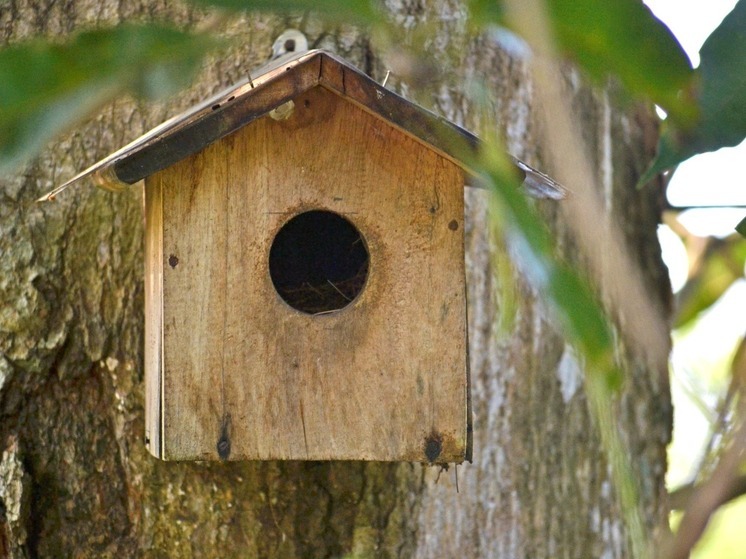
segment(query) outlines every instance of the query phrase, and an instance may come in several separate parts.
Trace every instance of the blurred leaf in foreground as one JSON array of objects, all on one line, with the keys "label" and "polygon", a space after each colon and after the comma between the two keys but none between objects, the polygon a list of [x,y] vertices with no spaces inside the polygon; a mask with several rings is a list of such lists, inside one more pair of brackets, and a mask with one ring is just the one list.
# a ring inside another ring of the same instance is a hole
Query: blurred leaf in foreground
[{"label": "blurred leaf in foreground", "polygon": [[740,234],[742,237],[746,237],[746,216],[739,221],[735,228],[736,232]]},{"label": "blurred leaf in foreground", "polygon": [[613,360],[613,336],[604,313],[589,284],[569,264],[555,257],[551,236],[543,220],[522,192],[520,181],[508,159],[496,143],[486,140],[482,160],[474,166],[484,171],[483,179],[493,192],[493,218],[495,225],[501,229],[502,236],[510,246],[518,268],[527,276],[534,287],[553,305],[555,312],[569,339],[581,349],[592,369],[603,373],[608,387],[615,389],[619,387],[621,378]]},{"label": "blurred leaf in foreground", "polygon": [[555,255],[551,236],[539,214],[529,203],[520,188],[520,184],[497,141],[487,140],[481,161],[473,167],[482,170],[484,183],[492,190],[493,220],[495,226],[501,228],[503,237],[509,245],[517,266],[529,279],[532,284],[554,308],[555,314],[568,340],[581,350],[584,357],[585,385],[590,411],[601,435],[608,460],[612,466],[615,489],[619,493],[624,519],[629,527],[636,556],[647,557],[637,487],[628,454],[616,426],[615,392],[619,391],[623,378],[614,356],[614,336],[603,309],[590,286],[577,270]]},{"label": "blurred leaf in foreground", "polygon": [[746,136],[746,1],[740,0],[707,39],[700,51],[701,62],[696,72],[696,99],[699,109],[699,116],[693,126],[687,126],[677,121],[667,122],[660,139],[657,157],[641,180],[642,185],[659,172],[672,167],[696,154],[739,144]]},{"label": "blurred leaf in foreground", "polygon": [[470,0],[468,3],[468,8],[475,25],[484,25],[492,23],[504,24],[504,10],[501,0]]},{"label": "blurred leaf in foreground", "polygon": [[284,12],[302,12],[311,10],[315,13],[342,22],[367,24],[383,22],[382,13],[375,6],[371,0],[315,0],[311,2],[304,0],[191,0],[192,3],[203,6],[212,6],[234,10]]},{"label": "blurred leaf in foreground", "polygon": [[37,153],[51,139],[85,117],[118,94],[128,91],[147,99],[161,98],[187,85],[204,54],[219,43],[215,39],[183,32],[166,26],[152,25],[123,25],[116,28],[90,31],[79,34],[66,43],[58,44],[39,39],[15,45],[0,51],[0,171],[9,172]]},{"label": "blurred leaf in foreground", "polygon": [[[668,113],[683,122],[692,122],[697,111],[690,94],[693,72],[685,52],[669,29],[639,0],[616,0],[612,2],[599,2],[595,0],[545,0],[548,14],[559,48],[563,54],[574,60],[592,77],[598,81],[604,80],[610,75],[616,76],[632,94],[649,98],[666,109]],[[489,24],[508,25],[501,1],[472,0],[469,5],[475,24]]]},{"label": "blurred leaf in foreground", "polygon": [[686,93],[691,85],[692,69],[685,52],[669,29],[639,0],[617,0],[610,2],[599,2],[595,0],[548,0],[547,3],[557,39],[565,53],[575,60],[592,76],[598,80],[605,78],[610,74],[616,75],[632,94],[645,96],[665,108],[672,117],[687,122],[695,116],[694,108]]},{"label": "blurred leaf in foreground", "polygon": [[718,300],[735,281],[743,277],[744,267],[746,263],[746,241],[735,234],[725,239],[709,238],[705,247],[696,257],[691,267],[688,281],[677,297],[677,311],[674,320],[674,328],[684,327]]}]

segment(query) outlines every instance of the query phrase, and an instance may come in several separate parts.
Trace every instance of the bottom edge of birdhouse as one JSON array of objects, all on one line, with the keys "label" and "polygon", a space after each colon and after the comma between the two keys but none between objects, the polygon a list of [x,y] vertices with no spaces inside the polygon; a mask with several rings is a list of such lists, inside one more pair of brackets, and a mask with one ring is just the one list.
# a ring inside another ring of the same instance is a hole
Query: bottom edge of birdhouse
[{"label": "bottom edge of birdhouse", "polygon": [[151,452],[152,456],[164,462],[171,462],[175,463],[184,462],[259,462],[276,461],[299,462],[373,462],[390,463],[396,462],[409,463],[419,463],[425,465],[439,466],[448,465],[459,465],[465,463],[473,463],[465,455],[458,457],[450,457],[432,462],[420,459],[413,459],[405,457],[394,457],[382,458],[370,457],[366,458],[360,457],[333,457],[335,456],[324,457],[239,457],[222,460],[213,456],[184,456],[180,457],[168,456],[159,456]]},{"label": "bottom edge of birdhouse", "polygon": [[453,437],[432,432],[423,438],[419,447],[398,453],[378,453],[371,451],[356,452],[352,450],[344,452],[268,452],[252,454],[245,452],[231,452],[230,442],[222,439],[217,442],[215,450],[203,452],[185,451],[167,447],[158,449],[151,445],[147,445],[150,454],[163,461],[172,462],[199,461],[224,461],[341,461],[398,462],[420,463],[436,465],[471,463],[471,452],[463,441],[458,441]]}]

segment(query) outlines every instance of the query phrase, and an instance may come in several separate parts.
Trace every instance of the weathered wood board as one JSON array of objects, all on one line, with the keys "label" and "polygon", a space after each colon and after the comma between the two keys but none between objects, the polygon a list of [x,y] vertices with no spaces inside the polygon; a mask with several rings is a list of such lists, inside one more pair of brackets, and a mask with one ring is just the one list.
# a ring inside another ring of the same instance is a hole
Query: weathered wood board
[{"label": "weathered wood board", "polygon": [[[287,120],[259,119],[192,156],[146,179],[147,319],[151,324],[146,336],[147,425],[150,451],[161,458],[180,460],[228,459],[391,460],[434,462],[462,462],[467,448],[467,346],[463,238],[463,171],[452,162],[322,86],[296,97],[294,111]],[[345,216],[361,232],[370,255],[368,280],[361,294],[343,310],[321,315],[307,315],[288,306],[275,291],[268,269],[268,253],[275,234],[294,214],[320,208]]]}]

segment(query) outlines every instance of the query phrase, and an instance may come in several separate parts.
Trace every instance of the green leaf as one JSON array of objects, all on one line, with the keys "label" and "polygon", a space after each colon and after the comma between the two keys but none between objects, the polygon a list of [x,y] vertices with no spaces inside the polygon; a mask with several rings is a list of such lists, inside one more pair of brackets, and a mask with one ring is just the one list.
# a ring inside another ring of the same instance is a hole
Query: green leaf
[{"label": "green leaf", "polygon": [[621,383],[621,377],[613,359],[613,336],[603,310],[589,284],[573,267],[555,257],[552,239],[542,219],[523,193],[518,179],[503,152],[488,141],[481,160],[475,164],[475,168],[482,168],[486,174],[483,179],[493,192],[493,214],[495,225],[501,227],[503,237],[512,248],[511,254],[518,256],[517,266],[553,307],[556,315],[569,337],[582,351],[592,369],[603,373],[608,388],[617,389]]},{"label": "green leaf", "polygon": [[693,124],[674,120],[663,130],[656,159],[640,181],[642,185],[658,172],[672,167],[696,154],[739,144],[746,136],[746,1],[740,0],[705,42],[700,52],[701,63],[696,73],[696,99],[700,114]]},{"label": "green leaf", "polygon": [[674,328],[684,327],[697,317],[701,312],[707,309],[716,302],[735,281],[743,277],[746,260],[746,241],[737,235],[733,235],[725,239],[711,238],[705,252],[698,259],[699,265],[691,271],[688,281],[677,297],[677,311],[674,320]]},{"label": "green leaf", "polygon": [[701,112],[698,128],[691,142],[696,145],[699,151],[709,151],[727,146],[734,146],[742,141],[746,135],[746,56],[746,2],[740,1],[706,40],[700,51],[700,63],[699,70],[702,87],[699,97]]},{"label": "green leaf", "polygon": [[672,123],[665,121],[662,126],[661,133],[658,143],[656,156],[638,180],[638,187],[642,187],[655,177],[656,175],[674,167],[681,162],[698,153],[696,149],[692,146],[688,147],[677,140],[674,133],[671,132],[672,127]]},{"label": "green leaf", "polygon": [[701,91],[699,97],[701,112],[699,131],[697,138],[700,150],[705,151],[738,144],[746,137],[746,2],[740,0],[705,42],[700,51],[701,62],[699,68],[701,83]]},{"label": "green leaf", "polygon": [[285,12],[299,12],[312,11],[327,18],[339,21],[360,23],[364,24],[379,23],[383,21],[382,13],[377,9],[371,0],[315,0],[311,3],[307,0],[189,0],[193,3],[202,6],[214,6],[234,10]]},{"label": "green leaf", "polygon": [[[574,60],[592,77],[598,81],[603,81],[610,75],[616,76],[630,93],[650,99],[665,109],[668,114],[682,122],[692,122],[696,116],[696,108],[692,99],[693,70],[683,49],[669,29],[639,0],[617,0],[606,2],[595,0],[546,0],[549,17],[557,43],[563,54]],[[472,0],[469,4],[472,16],[477,24],[510,25],[500,1]]]},{"label": "green leaf", "polygon": [[746,217],[744,217],[737,225],[735,229],[742,237],[746,237]]},{"label": "green leaf", "polygon": [[484,25],[488,23],[503,23],[504,12],[502,2],[498,0],[469,0],[468,7],[472,20],[478,25]]},{"label": "green leaf", "polygon": [[216,40],[204,36],[188,34],[163,25],[123,25],[116,28],[84,32],[74,37],[69,43],[58,44],[39,39],[15,45],[0,52],[0,171],[10,171],[39,152],[48,141],[91,113],[118,94],[129,91],[147,99],[160,98],[187,85],[205,52],[218,45]]},{"label": "green leaf", "polygon": [[607,2],[595,0],[546,0],[557,39],[567,54],[573,58],[594,78],[602,79],[611,74],[615,74],[632,94],[646,96],[662,107],[674,118],[688,123],[695,115],[690,98],[685,94],[691,86],[692,70],[688,58],[679,43],[667,27],[639,0],[616,0]]}]

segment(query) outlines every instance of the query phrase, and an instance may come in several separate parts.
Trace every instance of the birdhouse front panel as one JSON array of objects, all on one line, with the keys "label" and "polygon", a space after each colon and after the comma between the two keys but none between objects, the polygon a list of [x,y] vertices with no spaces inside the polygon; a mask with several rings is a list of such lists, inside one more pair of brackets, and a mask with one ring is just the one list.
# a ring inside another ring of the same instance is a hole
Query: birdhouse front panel
[{"label": "birdhouse front panel", "polygon": [[146,179],[146,331],[147,435],[150,452],[165,459],[333,459],[462,462],[467,448],[467,345],[463,237],[463,171],[457,165],[385,121],[326,88],[317,85],[279,109]]}]

